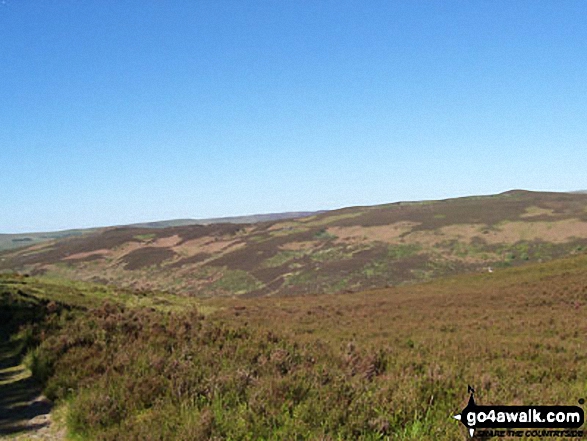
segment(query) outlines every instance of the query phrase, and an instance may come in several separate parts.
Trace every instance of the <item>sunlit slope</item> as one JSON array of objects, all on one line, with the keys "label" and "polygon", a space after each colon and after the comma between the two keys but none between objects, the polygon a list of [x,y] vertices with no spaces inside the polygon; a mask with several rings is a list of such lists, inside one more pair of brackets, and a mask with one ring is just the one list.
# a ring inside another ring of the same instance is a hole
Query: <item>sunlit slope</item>
[{"label": "sunlit slope", "polygon": [[100,230],[95,228],[93,229],[85,229],[67,230],[54,232],[34,233],[12,234],[0,234],[0,251],[25,247],[49,241],[70,237],[81,236],[85,234],[91,234]]},{"label": "sunlit slope", "polygon": [[[72,307],[71,312],[48,318],[38,336],[41,346],[34,352],[47,396],[59,402],[68,401],[68,431],[83,439],[214,439],[335,439],[446,440],[465,439],[465,428],[450,416],[460,412],[468,401],[467,385],[475,387],[478,404],[511,405],[574,405],[586,395],[587,353],[583,338],[587,327],[587,254],[478,274],[464,274],[412,285],[333,296],[315,295],[263,298],[197,299],[174,297],[174,308],[161,308],[164,297],[150,293],[139,294],[87,284],[44,278],[0,277],[0,300],[21,304],[34,311],[56,315],[61,307]],[[191,308],[195,305],[208,311],[204,317]]]},{"label": "sunlit slope", "polygon": [[[310,212],[285,212],[283,213],[276,213],[220,218],[198,219],[176,219],[141,223],[118,226],[120,227],[157,229],[175,227],[197,225],[206,225],[218,223],[254,223],[287,219],[297,218],[311,215],[316,213]],[[48,241],[70,237],[76,237],[104,231],[107,228],[87,228],[80,229],[46,232],[10,234],[0,234],[0,251],[26,247]]]},{"label": "sunlit slope", "polygon": [[346,292],[430,280],[440,276],[476,271],[488,272],[498,268],[548,260],[581,252],[587,245],[587,194],[511,191],[500,195],[432,201],[399,203],[369,207],[350,207],[293,220],[282,220],[251,224],[219,224],[162,228],[114,228],[89,236],[49,242],[0,255],[0,269],[10,269],[115,285],[135,289],[154,289],[205,297],[233,295],[254,296]]}]

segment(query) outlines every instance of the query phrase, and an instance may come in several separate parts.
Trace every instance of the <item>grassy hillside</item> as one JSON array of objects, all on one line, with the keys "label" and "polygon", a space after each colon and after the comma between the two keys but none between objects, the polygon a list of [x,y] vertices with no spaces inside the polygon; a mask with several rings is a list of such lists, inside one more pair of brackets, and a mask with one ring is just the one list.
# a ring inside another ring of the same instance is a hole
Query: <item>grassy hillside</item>
[{"label": "grassy hillside", "polygon": [[587,256],[583,255],[476,275],[461,275],[420,284],[335,296],[302,296],[256,299],[212,299],[199,304],[208,308],[205,316],[186,304],[179,308],[162,308],[148,296],[139,304],[131,294],[88,284],[76,286],[64,281],[6,276],[0,282],[2,297],[17,294],[24,299],[52,300],[73,307],[66,315],[53,308],[59,316],[42,335],[40,346],[27,358],[49,397],[67,405],[67,429],[81,439],[327,439],[453,440],[465,438],[464,428],[451,417],[466,405],[468,383],[476,388],[478,402],[489,404],[573,404],[587,395],[584,335],[587,325]]},{"label": "grassy hillside", "polygon": [[339,293],[432,280],[437,277],[468,272],[488,271],[499,268],[544,261],[580,252],[587,247],[587,195],[581,194],[512,191],[500,195],[346,208],[297,219],[271,221],[252,224],[220,224],[156,228],[114,228],[88,236],[55,241],[0,254],[0,270],[16,270],[140,290],[158,290],[200,297],[285,295],[305,293]]}]

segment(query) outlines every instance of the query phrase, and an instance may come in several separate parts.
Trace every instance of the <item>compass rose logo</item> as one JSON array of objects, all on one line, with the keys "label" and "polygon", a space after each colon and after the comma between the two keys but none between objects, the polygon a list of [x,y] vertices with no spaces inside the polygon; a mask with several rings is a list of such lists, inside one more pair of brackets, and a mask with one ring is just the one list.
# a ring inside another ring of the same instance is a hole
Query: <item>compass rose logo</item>
[{"label": "compass rose logo", "polygon": [[474,397],[475,392],[473,388],[468,384],[468,392],[470,395],[468,403],[466,407],[462,410],[460,414],[454,415],[453,418],[459,421],[464,424],[467,428],[471,437],[474,437],[475,428],[470,426],[467,421],[466,416],[469,411],[473,411],[477,406],[475,402]]}]

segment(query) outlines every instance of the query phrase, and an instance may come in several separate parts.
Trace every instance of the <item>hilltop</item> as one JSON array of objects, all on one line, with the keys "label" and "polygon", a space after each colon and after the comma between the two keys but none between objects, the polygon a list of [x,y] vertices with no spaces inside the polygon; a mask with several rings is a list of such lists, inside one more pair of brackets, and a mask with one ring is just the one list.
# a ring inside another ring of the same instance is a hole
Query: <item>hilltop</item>
[{"label": "hilltop", "polygon": [[80,236],[52,240],[0,254],[0,270],[18,270],[33,274],[95,282],[139,290],[159,290],[201,297],[242,295],[247,297],[309,293],[330,293],[345,292],[431,280],[440,276],[477,271],[489,272],[496,268],[544,261],[580,252],[587,247],[587,194],[553,193],[515,190],[492,196],[477,196],[435,201],[404,202],[366,207],[353,207],[318,213],[295,219],[276,219],[254,223],[212,223],[207,225],[139,226],[108,228]]}]

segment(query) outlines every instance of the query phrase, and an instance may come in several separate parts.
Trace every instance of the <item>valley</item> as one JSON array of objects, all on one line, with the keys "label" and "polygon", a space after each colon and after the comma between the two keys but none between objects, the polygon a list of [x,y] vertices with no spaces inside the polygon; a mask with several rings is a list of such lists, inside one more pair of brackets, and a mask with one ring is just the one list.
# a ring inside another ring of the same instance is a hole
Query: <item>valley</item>
[{"label": "valley", "polygon": [[0,253],[0,270],[16,270],[32,274],[83,281],[136,290],[157,290],[200,298],[242,296],[257,297],[323,293],[330,294],[422,282],[445,276],[546,261],[582,252],[587,246],[587,194],[511,191],[499,195],[470,197],[437,201],[405,202],[369,207],[353,207],[292,219],[248,223],[215,223],[207,225],[186,225],[161,228],[115,227],[77,237],[58,239]]}]

